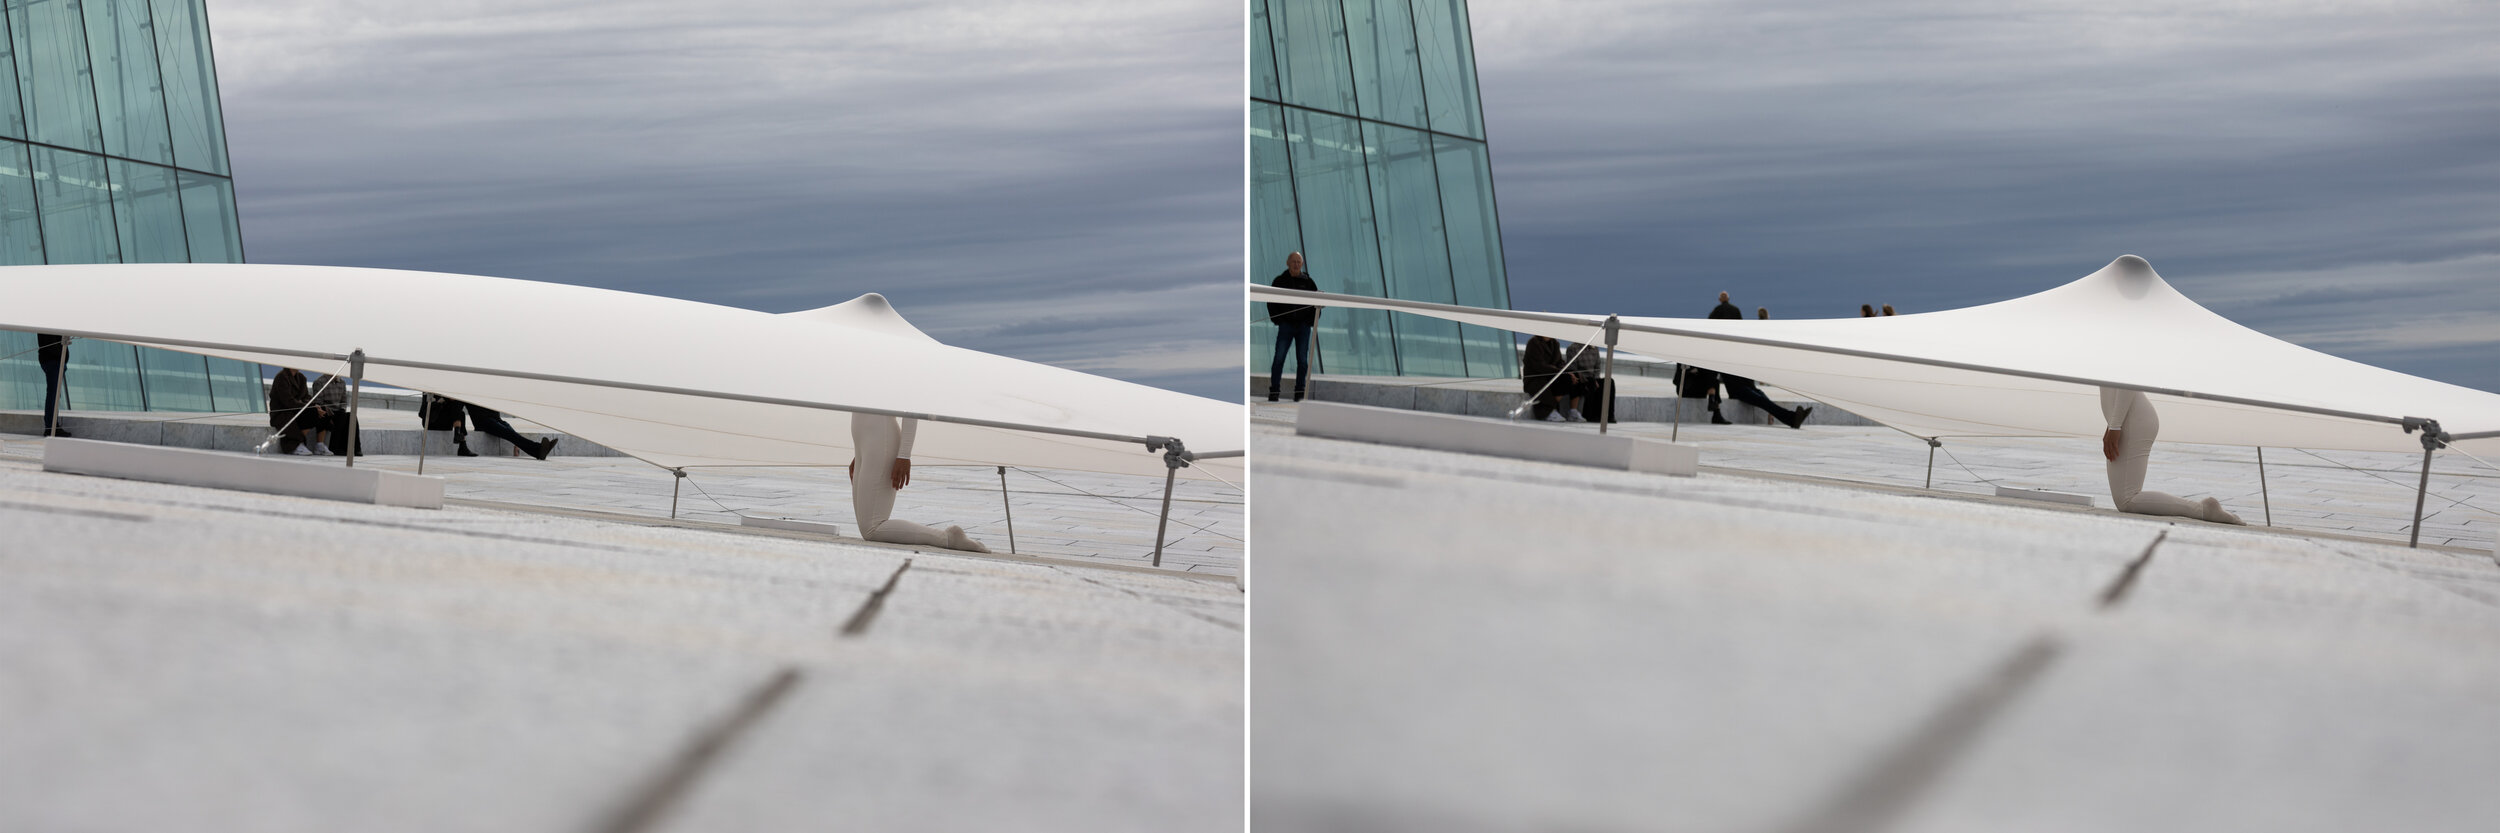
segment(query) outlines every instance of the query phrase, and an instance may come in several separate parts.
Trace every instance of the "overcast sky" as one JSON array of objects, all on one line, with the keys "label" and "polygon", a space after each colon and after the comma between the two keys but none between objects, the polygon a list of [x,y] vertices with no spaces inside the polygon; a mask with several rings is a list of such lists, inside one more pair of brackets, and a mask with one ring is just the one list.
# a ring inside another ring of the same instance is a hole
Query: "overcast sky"
[{"label": "overcast sky", "polygon": [[953,344],[1234,401],[1241,397],[1242,9],[1226,2],[829,2],[825,0],[497,0],[493,2],[210,0],[211,22],[248,258],[255,262],[368,266],[470,273],[597,286],[778,312],[820,307],[875,290],[931,335]]},{"label": "overcast sky", "polygon": [[2500,388],[2500,4],[2459,2],[2044,2],[1824,3],[1475,0],[1471,5],[1514,307],[1700,317],[1724,288],[1747,310],[1767,305],[1775,318],[1854,316],[1860,303],[1892,303],[1906,313],[1966,306],[2030,294],[2086,275],[2122,254],[2139,254],[2192,299],[2253,328],[2333,354],[2488,391]]}]

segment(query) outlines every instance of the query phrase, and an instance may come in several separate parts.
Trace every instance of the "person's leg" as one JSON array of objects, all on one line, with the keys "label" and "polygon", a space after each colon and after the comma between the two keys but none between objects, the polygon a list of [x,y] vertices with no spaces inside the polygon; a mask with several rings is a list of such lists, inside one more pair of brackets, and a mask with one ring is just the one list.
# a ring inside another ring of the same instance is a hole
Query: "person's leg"
[{"label": "person's leg", "polygon": [[545,459],[546,452],[552,444],[526,438],[509,425],[497,412],[473,405],[467,408],[468,421],[474,424],[477,432],[503,439],[524,452],[538,459]]},{"label": "person's leg", "polygon": [[45,377],[44,415],[41,435],[52,436],[58,432],[58,413],[61,396],[61,380],[65,367],[65,351],[39,350],[39,365]]},{"label": "person's leg", "polygon": [[1275,401],[1279,398],[1282,372],[1284,367],[1288,351],[1294,343],[1293,325],[1278,324],[1276,330],[1271,366],[1270,383],[1267,394],[1268,401]]},{"label": "person's leg", "polygon": [[1296,359],[1296,381],[1294,397],[1295,402],[1303,400],[1307,394],[1310,363],[1309,354],[1314,336],[1314,327],[1310,325],[1299,325],[1294,328],[1296,332],[1293,337]]},{"label": "person's leg", "polygon": [[1766,396],[1752,380],[1741,377],[1725,377],[1729,398],[1761,409],[1783,423],[1793,424],[1796,420],[1797,413],[1776,403]]},{"label": "person's leg", "polygon": [[855,413],[851,415],[855,459],[851,485],[856,520],[860,527],[861,537],[871,541],[981,551],[987,550],[972,540],[958,527],[941,530],[891,517],[896,495],[890,472],[898,455],[901,437],[900,426],[895,417]]}]

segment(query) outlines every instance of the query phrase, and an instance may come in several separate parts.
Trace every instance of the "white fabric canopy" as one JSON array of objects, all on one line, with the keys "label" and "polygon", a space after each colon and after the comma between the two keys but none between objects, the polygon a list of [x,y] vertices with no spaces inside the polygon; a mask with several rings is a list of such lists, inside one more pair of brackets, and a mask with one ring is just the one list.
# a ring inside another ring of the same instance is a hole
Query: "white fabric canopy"
[{"label": "white fabric canopy", "polygon": [[[2101,385],[2145,390],[2159,411],[2162,441],[2232,445],[2419,452],[2421,440],[2389,421],[2410,417],[2434,418],[2449,435],[2500,430],[2500,395],[2353,362],[2279,340],[2225,319],[2179,294],[2142,259],[2130,254],[2079,280],[2029,296],[1963,309],[1877,318],[1751,320],[1622,317],[1618,348],[1750,377],[1859,414],[1919,437],[1994,436],[2094,436],[2104,431],[2097,395]],[[1578,342],[1602,343],[1603,315],[1525,313],[1252,287],[1251,299],[1395,310]],[[2481,456],[2500,451],[2500,438],[2460,440],[2455,446]]]},{"label": "white fabric canopy", "polygon": [[[775,314],[625,292],[490,277],[362,268],[241,264],[128,264],[0,267],[0,328],[94,337],[323,372],[342,372],[340,360],[303,356],[365,352],[367,380],[446,395],[525,418],[663,466],[842,466],[851,460],[847,410],[922,417],[913,458],[922,465],[977,463],[1161,476],[1164,458],[1125,438],[1173,437],[1199,455],[1237,454],[1246,446],[1243,406],[941,344],[912,326],[875,293],[813,311]],[[1204,459],[1180,475],[1239,481],[1242,459]]]}]

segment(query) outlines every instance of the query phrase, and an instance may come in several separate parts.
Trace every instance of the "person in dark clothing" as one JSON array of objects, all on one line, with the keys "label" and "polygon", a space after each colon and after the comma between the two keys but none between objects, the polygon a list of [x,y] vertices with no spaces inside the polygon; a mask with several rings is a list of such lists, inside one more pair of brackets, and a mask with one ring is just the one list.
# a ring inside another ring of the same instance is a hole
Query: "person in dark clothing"
[{"label": "person in dark clothing", "polygon": [[[1315,324],[1321,310],[1314,306],[1269,301],[1266,305],[1269,319],[1277,328],[1267,400],[1273,403],[1279,399],[1280,378],[1288,348],[1292,348],[1296,357],[1296,382],[1293,399],[1299,401],[1305,399],[1309,368],[1309,352]],[[1285,271],[1270,283],[1276,287],[1317,292],[1317,284],[1304,270],[1304,257],[1299,251],[1287,256]]]},{"label": "person in dark clothing", "polygon": [[499,412],[474,404],[433,394],[434,399],[424,420],[429,430],[441,430],[432,427],[448,421],[458,456],[480,456],[466,446],[465,440],[468,430],[463,423],[473,424],[478,432],[503,439],[538,460],[545,460],[558,440],[552,437],[543,440],[531,440],[524,437],[500,416]]},{"label": "person in dark clothing", "polygon": [[[1799,428],[1814,408],[1807,406],[1792,410],[1779,405],[1764,394],[1752,379],[1731,374],[1717,373],[1718,381],[1726,387],[1728,398],[1759,408],[1793,429]],[[1743,320],[1742,311],[1730,302],[1728,293],[1723,291],[1719,295],[1719,301],[1708,317],[1712,319]],[[1714,388],[1711,392],[1710,403],[1713,424],[1730,424],[1719,411],[1717,392]]]},{"label": "person in dark clothing", "polygon": [[1534,398],[1530,404],[1533,418],[1546,421],[1567,421],[1565,399],[1577,387],[1576,375],[1569,372],[1565,357],[1557,340],[1546,336],[1532,336],[1523,347],[1522,368],[1523,394]]},{"label": "person in dark clothing", "polygon": [[66,367],[67,339],[61,335],[38,332],[38,364],[45,377],[45,388],[43,430],[43,436],[72,437],[70,433],[59,428],[58,415]]},{"label": "person in dark clothing", "polygon": [[1871,304],[1861,304],[1861,317],[1871,318],[1878,316]]},{"label": "person in dark clothing", "polygon": [[307,380],[300,371],[290,368],[281,368],[271,380],[268,396],[268,416],[271,427],[278,431],[279,451],[286,454],[309,453],[310,435],[314,428],[315,416],[306,410],[313,402]]}]

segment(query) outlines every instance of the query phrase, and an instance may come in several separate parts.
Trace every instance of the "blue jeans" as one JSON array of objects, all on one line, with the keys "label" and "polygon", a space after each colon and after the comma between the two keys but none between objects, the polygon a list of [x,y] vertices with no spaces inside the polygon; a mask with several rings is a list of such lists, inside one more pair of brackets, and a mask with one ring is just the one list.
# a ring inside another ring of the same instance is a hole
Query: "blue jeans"
[{"label": "blue jeans", "polygon": [[1296,398],[1300,399],[1306,389],[1309,366],[1309,352],[1314,328],[1309,325],[1296,325],[1278,324],[1271,370],[1269,393],[1271,397],[1278,393],[1280,380],[1288,348],[1293,350],[1297,359],[1295,392]]}]

